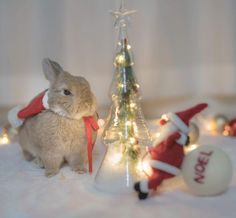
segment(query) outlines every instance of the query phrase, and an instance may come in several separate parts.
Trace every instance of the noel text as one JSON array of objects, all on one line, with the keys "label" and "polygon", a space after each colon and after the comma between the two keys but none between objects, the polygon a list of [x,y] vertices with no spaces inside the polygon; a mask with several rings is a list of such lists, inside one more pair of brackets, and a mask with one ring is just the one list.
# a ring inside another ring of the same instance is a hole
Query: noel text
[{"label": "noel text", "polygon": [[213,151],[205,152],[201,151],[203,152],[200,152],[198,157],[197,160],[197,161],[194,167],[195,175],[194,181],[200,184],[204,184],[205,174],[206,168],[208,164],[210,157],[213,153]]}]

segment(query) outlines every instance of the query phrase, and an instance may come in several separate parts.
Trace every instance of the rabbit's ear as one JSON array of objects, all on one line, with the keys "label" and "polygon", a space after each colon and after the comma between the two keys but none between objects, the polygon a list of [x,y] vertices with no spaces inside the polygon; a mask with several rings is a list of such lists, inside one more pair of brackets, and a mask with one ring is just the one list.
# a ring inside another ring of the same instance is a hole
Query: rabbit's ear
[{"label": "rabbit's ear", "polygon": [[58,64],[59,63],[53,61],[48,58],[44,58],[46,59],[43,59],[42,64],[44,74],[47,80],[51,81],[49,82],[54,82],[59,74],[64,72],[63,71],[62,67]]}]

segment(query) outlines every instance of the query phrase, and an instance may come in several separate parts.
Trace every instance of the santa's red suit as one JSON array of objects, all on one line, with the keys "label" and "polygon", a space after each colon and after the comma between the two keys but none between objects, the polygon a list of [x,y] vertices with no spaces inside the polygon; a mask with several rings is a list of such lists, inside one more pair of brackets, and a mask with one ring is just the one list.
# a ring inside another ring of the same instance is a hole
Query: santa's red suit
[{"label": "santa's red suit", "polygon": [[160,135],[154,143],[154,147],[149,148],[149,152],[151,159],[149,164],[152,168],[152,173],[147,180],[140,181],[134,184],[134,188],[138,193],[139,199],[146,199],[148,196],[149,190],[154,190],[161,184],[163,180],[173,177],[179,174],[180,170],[184,157],[184,150],[183,146],[187,143],[188,137],[189,127],[188,129],[189,122],[193,116],[200,112],[207,107],[207,104],[199,104],[184,111],[179,112],[175,113],[169,113],[163,116],[164,117],[160,120],[161,130]]}]

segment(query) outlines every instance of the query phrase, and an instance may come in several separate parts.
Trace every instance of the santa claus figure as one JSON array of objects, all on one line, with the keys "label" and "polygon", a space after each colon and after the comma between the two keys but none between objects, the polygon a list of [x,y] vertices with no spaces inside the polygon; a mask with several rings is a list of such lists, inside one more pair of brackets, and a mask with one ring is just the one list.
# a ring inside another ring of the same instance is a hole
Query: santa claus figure
[{"label": "santa claus figure", "polygon": [[146,199],[148,196],[150,190],[154,190],[161,184],[163,180],[171,178],[179,174],[180,170],[184,157],[184,147],[188,142],[189,122],[193,116],[205,109],[209,105],[202,103],[204,104],[199,104],[187,110],[175,113],[170,113],[163,115],[160,121],[161,128],[160,135],[154,143],[154,146],[149,149],[150,159],[150,165],[152,169],[152,173],[147,180],[139,181],[134,184],[134,188],[138,195],[139,199]]}]

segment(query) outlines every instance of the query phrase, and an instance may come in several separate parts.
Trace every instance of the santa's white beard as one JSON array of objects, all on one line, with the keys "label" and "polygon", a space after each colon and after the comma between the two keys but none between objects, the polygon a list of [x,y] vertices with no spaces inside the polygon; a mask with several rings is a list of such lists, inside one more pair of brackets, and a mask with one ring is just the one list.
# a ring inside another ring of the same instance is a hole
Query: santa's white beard
[{"label": "santa's white beard", "polygon": [[172,134],[177,131],[179,131],[178,127],[174,124],[171,122],[167,122],[165,125],[161,126],[159,133],[159,135],[155,140],[153,144],[153,146],[155,146],[159,144],[165,140]]}]

